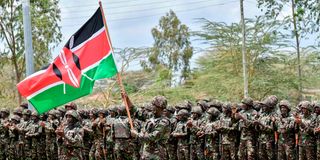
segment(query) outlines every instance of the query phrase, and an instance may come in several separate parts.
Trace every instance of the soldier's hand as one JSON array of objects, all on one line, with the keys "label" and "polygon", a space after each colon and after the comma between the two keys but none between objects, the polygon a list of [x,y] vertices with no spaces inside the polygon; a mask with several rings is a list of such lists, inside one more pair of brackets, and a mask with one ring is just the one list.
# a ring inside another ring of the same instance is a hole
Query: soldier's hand
[{"label": "soldier's hand", "polygon": [[132,129],[130,130],[131,134],[132,137],[137,138],[138,136],[138,132],[136,131],[138,130]]},{"label": "soldier's hand", "polygon": [[295,123],[300,124],[301,123],[301,119],[299,118],[295,118]]},{"label": "soldier's hand", "polygon": [[187,123],[187,127],[190,128],[193,126],[192,121],[193,120],[189,120]]}]

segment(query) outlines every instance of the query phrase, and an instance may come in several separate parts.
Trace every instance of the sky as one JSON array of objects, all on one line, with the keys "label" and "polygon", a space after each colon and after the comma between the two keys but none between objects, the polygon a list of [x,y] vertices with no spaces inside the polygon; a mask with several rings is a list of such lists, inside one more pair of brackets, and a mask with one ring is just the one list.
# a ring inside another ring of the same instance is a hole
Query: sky
[{"label": "sky", "polygon": [[[212,21],[231,23],[240,21],[240,9],[239,0],[102,0],[102,2],[112,43],[114,48],[137,47],[143,47],[152,46],[153,40],[151,33],[152,28],[158,25],[159,19],[167,13],[171,9],[176,13],[181,22],[189,27],[191,31],[199,31],[201,24],[197,23],[197,18],[205,18]],[[95,11],[98,7],[98,0],[60,0],[59,5],[61,12],[61,22],[59,23],[63,37],[61,42],[53,51],[52,56],[56,57],[61,49],[72,34],[76,32],[88,19]],[[252,18],[263,13],[258,8],[255,0],[244,0],[244,12],[245,18]],[[193,40],[192,43],[193,47],[198,48],[198,47],[203,48],[203,45],[198,41]],[[199,55],[195,55],[191,61],[193,65]],[[283,16],[290,14],[289,10],[281,13]],[[140,64],[134,64],[133,68],[138,66]]]}]

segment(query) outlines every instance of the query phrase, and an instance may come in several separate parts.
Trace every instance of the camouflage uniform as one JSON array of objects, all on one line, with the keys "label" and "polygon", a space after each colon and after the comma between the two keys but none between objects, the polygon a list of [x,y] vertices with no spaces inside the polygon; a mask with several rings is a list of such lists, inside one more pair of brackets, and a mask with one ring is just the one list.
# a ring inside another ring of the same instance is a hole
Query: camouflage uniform
[{"label": "camouflage uniform", "polygon": [[305,101],[304,101],[299,104],[300,105],[302,109],[303,115],[300,119],[300,117],[296,117],[295,122],[295,124],[299,132],[299,160],[306,160],[304,159],[310,160],[314,160],[316,157],[314,147],[315,149],[316,136],[315,138],[314,132],[314,128],[315,126],[314,121],[315,123],[314,118],[311,114],[312,110],[310,103],[311,102]]},{"label": "camouflage uniform", "polygon": [[171,133],[173,137],[175,137],[177,140],[177,156],[178,160],[188,160],[189,158],[189,138],[188,129],[186,125],[187,120],[189,115],[188,111],[184,109],[180,110],[176,116],[177,116],[178,122],[176,127],[174,131]]},{"label": "camouflage uniform", "polygon": [[190,127],[190,159],[195,159],[199,160],[204,159],[204,149],[203,151],[204,145],[204,139],[203,137],[199,137],[201,130],[201,128],[205,125],[204,120],[202,117],[202,108],[199,106],[195,106],[197,107],[193,107],[191,112],[192,114],[192,119],[188,121],[187,126],[189,129]]},{"label": "camouflage uniform", "polygon": [[56,140],[56,135],[55,131],[59,125],[59,122],[57,118],[57,115],[59,111],[54,110],[50,110],[52,111],[49,111],[49,116],[46,123],[45,121],[43,125],[46,139],[45,138],[46,145],[45,150],[47,159],[51,159],[53,160],[58,159],[58,148]]},{"label": "camouflage uniform", "polygon": [[[174,138],[171,134],[168,140],[168,143],[166,147],[167,147],[168,159],[172,160],[176,160],[177,158],[177,142],[176,138]],[[175,108],[171,107],[169,109],[169,106],[166,110],[171,113],[171,115],[166,117],[169,118],[170,122],[170,126],[171,130],[170,132],[173,132],[176,127],[177,123],[177,120],[175,116],[171,116],[175,113]]]},{"label": "camouflage uniform", "polygon": [[220,113],[218,109],[214,107],[210,107],[206,112],[207,116],[207,120],[206,125],[202,128],[202,132],[200,136],[200,137],[204,136],[204,153],[205,159],[209,159],[218,160],[219,158],[219,132],[217,129],[219,125],[219,120],[218,118]]},{"label": "camouflage uniform", "polygon": [[79,113],[82,119],[82,124],[84,132],[83,141],[85,142],[84,145],[83,152],[84,160],[89,160],[89,158],[90,150],[93,144],[93,136],[92,123],[89,118],[88,115],[88,113],[84,110],[80,110]]},{"label": "camouflage uniform", "polygon": [[17,126],[20,122],[20,117],[18,115],[14,115],[10,118],[9,131],[9,139],[8,156],[8,160],[13,160],[22,159],[18,153],[19,135],[18,128]]},{"label": "camouflage uniform", "polygon": [[31,139],[25,137],[25,133],[26,133],[31,124],[30,115],[31,117],[31,111],[27,109],[23,111],[23,119],[19,124],[18,126],[19,130],[19,140],[18,153],[21,158],[26,159],[30,159],[31,157]]},{"label": "camouflage uniform", "polygon": [[67,124],[63,129],[64,130],[59,130],[58,129],[57,134],[61,136],[63,141],[63,148],[62,152],[63,152],[61,159],[64,160],[82,160],[83,158],[82,152],[81,152],[83,148],[83,138],[84,132],[80,122],[79,123],[80,117],[77,112],[78,111],[72,110],[70,110],[66,112]]},{"label": "camouflage uniform", "polygon": [[[130,129],[130,125],[128,117],[126,115],[126,109],[124,106],[120,106],[119,109],[119,117],[115,119],[112,125],[114,141],[115,146],[114,147],[115,160],[124,160],[122,159],[128,160],[138,160],[139,158],[139,154],[137,149],[136,151],[137,146],[139,149],[139,146],[136,139],[132,137],[131,136]],[[139,122],[134,119],[132,119],[133,123],[134,126],[137,131],[140,131],[140,126]]]},{"label": "camouflage uniform", "polygon": [[90,153],[90,155],[95,157],[97,159],[102,159],[107,156],[106,155],[105,139],[106,135],[106,121],[105,114],[101,108],[98,112],[99,117],[92,123],[93,135],[94,140],[93,143]]},{"label": "camouflage uniform", "polygon": [[152,104],[155,108],[155,118],[154,120],[150,120],[146,122],[148,124],[145,132],[142,132],[138,133],[138,132],[134,130],[130,131],[133,136],[138,138],[139,140],[143,142],[143,145],[141,159],[143,160],[147,160],[151,159],[158,160],[167,159],[166,145],[170,135],[170,122],[168,118],[162,116],[162,112],[167,106],[167,100],[162,96],[157,96],[153,99]]},{"label": "camouflage uniform", "polygon": [[317,152],[316,150],[317,159],[320,159],[320,103],[318,102],[314,104],[315,114],[315,116],[314,114],[316,128],[315,129],[316,140],[317,142],[316,141],[317,147],[316,145]]},{"label": "camouflage uniform", "polygon": [[275,124],[277,129],[277,133],[279,134],[278,145],[278,159],[281,160],[291,160],[295,159],[295,131],[296,133],[294,126],[294,119],[290,114],[290,105],[288,101],[286,100],[281,100],[279,106],[281,111],[281,115],[278,115],[280,116],[276,118]]},{"label": "camouflage uniform", "polygon": [[243,107],[247,107],[245,108],[235,115],[239,119],[240,142],[238,154],[239,159],[242,160],[248,159],[249,160],[254,160],[255,158],[254,154],[255,156],[254,138],[255,131],[254,118],[257,113],[256,112],[252,107],[254,101],[250,98],[246,98],[242,100]]},{"label": "camouflage uniform", "polygon": [[31,158],[28,159],[40,159],[41,155],[39,154],[42,149],[42,146],[40,146],[40,136],[42,132],[42,128],[39,124],[39,118],[37,114],[37,112],[33,112],[31,116],[32,122],[28,127],[26,132],[25,136],[31,140],[31,146],[30,150]]},{"label": "camouflage uniform", "polygon": [[221,160],[236,160],[237,156],[236,149],[237,148],[236,143],[237,134],[238,124],[235,119],[232,115],[232,107],[230,103],[223,105],[223,112],[224,114],[220,117],[219,124],[219,129],[221,133],[221,150],[222,148],[221,155]]},{"label": "camouflage uniform", "polygon": [[9,143],[9,134],[8,125],[9,121],[8,117],[10,113],[8,109],[2,109],[0,112],[1,116],[0,123],[0,160],[2,160],[6,159],[7,156],[8,158],[8,152],[7,154]]},{"label": "camouflage uniform", "polygon": [[261,103],[262,114],[259,117],[257,121],[255,122],[258,132],[259,130],[259,135],[258,139],[259,145],[258,149],[259,155],[259,159],[262,160],[271,160],[274,158],[275,142],[275,127],[274,120],[275,122],[275,117],[272,113],[272,109],[268,98]]}]

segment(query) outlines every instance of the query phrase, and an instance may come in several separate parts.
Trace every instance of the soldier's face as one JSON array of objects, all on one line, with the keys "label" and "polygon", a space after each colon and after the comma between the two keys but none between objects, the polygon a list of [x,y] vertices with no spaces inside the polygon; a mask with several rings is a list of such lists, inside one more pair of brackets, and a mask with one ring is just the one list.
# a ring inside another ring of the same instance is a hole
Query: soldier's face
[{"label": "soldier's face", "polygon": [[302,110],[303,115],[304,114],[308,114],[310,112],[306,109],[308,108],[303,107]]},{"label": "soldier's face", "polygon": [[70,123],[68,124],[73,123],[74,123],[75,120],[74,119],[71,115],[67,115],[66,120],[67,118],[67,123]]},{"label": "soldier's face", "polygon": [[316,107],[315,109],[315,113],[320,114],[320,107]]},{"label": "soldier's face", "polygon": [[26,121],[30,119],[30,117],[29,116],[24,114],[23,117],[24,120]]},{"label": "soldier's face", "polygon": [[288,112],[288,109],[285,107],[281,107],[280,112],[281,110],[281,115],[284,116],[286,116]]}]

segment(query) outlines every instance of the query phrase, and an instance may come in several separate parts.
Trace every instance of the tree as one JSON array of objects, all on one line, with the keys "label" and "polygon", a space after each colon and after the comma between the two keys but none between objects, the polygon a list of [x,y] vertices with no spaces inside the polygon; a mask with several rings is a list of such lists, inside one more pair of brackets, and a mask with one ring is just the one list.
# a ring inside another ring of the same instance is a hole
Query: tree
[{"label": "tree", "polygon": [[[269,20],[265,17],[257,17],[257,19],[245,19],[247,36],[246,35],[248,73],[249,79],[249,89],[251,98],[260,99],[273,93],[285,99],[287,95],[293,97],[297,96],[290,93],[296,93],[298,88],[294,79],[291,65],[293,61],[286,61],[291,57],[279,50],[287,45],[287,35],[283,35],[278,29],[282,27],[279,21]],[[207,89],[209,93],[208,94],[221,99],[232,100],[237,100],[241,99],[243,92],[241,85],[242,83],[242,67],[241,42],[241,25],[237,23],[228,24],[224,23],[213,22],[205,19],[199,19],[203,25],[202,30],[195,33],[201,39],[210,46],[206,54],[198,60],[200,68],[196,73],[197,75],[194,83],[201,87],[199,90]]]},{"label": "tree", "polygon": [[319,16],[320,14],[318,6],[319,6],[319,2],[314,0],[307,1],[297,0],[257,0],[259,9],[260,7],[263,12],[264,10],[266,16],[271,19],[275,19],[279,17],[280,13],[288,6],[289,6],[293,15],[284,17],[284,22],[286,22],[286,26],[285,29],[289,29],[292,25],[294,27],[291,29],[293,37],[295,38],[295,44],[294,48],[296,49],[297,57],[297,70],[299,86],[299,92],[300,94],[299,99],[301,99],[302,93],[302,78],[301,55],[301,49],[300,44],[302,39],[307,35],[311,33],[319,32],[319,24],[320,20]]},{"label": "tree", "polygon": [[[22,9],[22,5],[18,1],[14,0],[0,0],[0,10],[1,14],[0,23],[0,42],[4,47],[4,49],[0,51],[1,52],[1,56],[6,58],[1,59],[1,63],[5,63],[4,61],[8,60],[9,61],[8,65],[10,65],[14,74],[14,81],[11,85],[6,87],[15,88],[16,84],[22,80],[25,74],[24,41],[23,28]],[[30,8],[31,12],[32,34],[34,55],[35,59],[35,68],[36,70],[48,62],[51,58],[51,52],[57,43],[61,41],[61,35],[60,28],[58,25],[58,21],[60,21],[60,11],[58,7],[58,0],[43,0],[39,1],[35,0],[31,0],[31,4]],[[15,89],[15,97],[18,97],[19,103],[21,102],[21,97]]]},{"label": "tree", "polygon": [[171,10],[167,14],[160,19],[159,25],[152,29],[152,33],[154,40],[153,47],[147,61],[142,61],[142,65],[145,69],[150,70],[155,70],[161,66],[165,68],[169,71],[168,77],[169,81],[168,85],[171,86],[174,74],[180,71],[180,83],[188,77],[190,72],[190,60],[193,54],[193,49],[191,45],[189,29],[186,25],[182,24],[174,12]]}]

